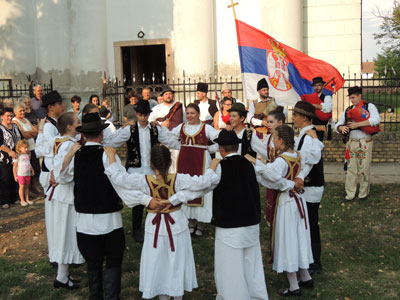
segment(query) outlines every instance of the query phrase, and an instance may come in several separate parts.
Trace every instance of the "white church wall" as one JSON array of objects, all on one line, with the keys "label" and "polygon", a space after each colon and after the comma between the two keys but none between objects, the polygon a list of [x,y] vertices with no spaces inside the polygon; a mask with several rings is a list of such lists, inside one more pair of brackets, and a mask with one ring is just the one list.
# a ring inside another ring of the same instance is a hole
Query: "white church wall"
[{"label": "white church wall", "polygon": [[316,0],[305,0],[304,14],[305,18],[304,27],[304,38],[305,52],[311,56],[328,62],[336,67],[342,73],[353,75],[354,72],[360,77],[361,69],[361,0],[328,0],[323,2]]}]

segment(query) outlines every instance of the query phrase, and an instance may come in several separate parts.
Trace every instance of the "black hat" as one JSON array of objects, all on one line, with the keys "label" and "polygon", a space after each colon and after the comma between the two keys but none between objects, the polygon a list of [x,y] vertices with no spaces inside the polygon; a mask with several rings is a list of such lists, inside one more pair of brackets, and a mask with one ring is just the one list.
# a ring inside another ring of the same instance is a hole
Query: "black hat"
[{"label": "black hat", "polygon": [[170,86],[166,86],[162,91],[160,94],[160,96],[162,96],[167,92],[172,92],[174,95],[175,91],[173,90],[172,90]]},{"label": "black hat", "polygon": [[136,104],[135,109],[136,113],[138,113],[146,115],[151,113],[153,111],[150,108],[150,106],[149,101],[143,100],[141,100]]},{"label": "black hat", "polygon": [[100,106],[99,111],[100,117],[106,117],[109,113],[110,111],[104,106]]},{"label": "black hat", "polygon": [[88,113],[82,117],[82,126],[77,126],[76,131],[85,133],[86,132],[99,132],[105,129],[105,128],[109,126],[109,123],[104,123],[101,119],[99,114],[97,113]]},{"label": "black hat", "polygon": [[264,88],[269,88],[268,84],[265,78],[262,78],[262,79],[258,81],[257,86],[257,91],[258,91]]},{"label": "black hat", "polygon": [[233,103],[231,108],[227,111],[230,112],[235,112],[233,111],[247,113],[247,109],[246,111],[244,104],[236,102],[237,103]]},{"label": "black hat", "polygon": [[45,94],[42,98],[42,105],[43,107],[47,107],[47,106],[58,102],[62,102],[62,98],[60,94],[59,94],[57,90],[54,90],[49,93]]},{"label": "black hat", "polygon": [[295,105],[293,109],[293,111],[302,115],[309,116],[307,117],[313,118],[315,114],[315,108],[313,105],[306,101],[298,101]]},{"label": "black hat", "polygon": [[362,88],[358,87],[359,86],[356,86],[348,88],[348,95],[347,95],[348,97],[352,95],[353,94],[362,94]]},{"label": "black hat", "polygon": [[198,91],[206,93],[208,92],[208,85],[207,83],[199,82],[198,82],[197,86],[197,90],[195,91]]},{"label": "black hat", "polygon": [[319,83],[325,84],[327,82],[323,81],[322,77],[315,77],[316,78],[313,78],[311,86],[312,84],[312,86]]},{"label": "black hat", "polygon": [[228,130],[224,129],[219,133],[218,138],[214,139],[214,142],[219,144],[220,145],[237,145],[240,143],[242,143],[242,140],[238,138],[236,134],[233,130]]}]

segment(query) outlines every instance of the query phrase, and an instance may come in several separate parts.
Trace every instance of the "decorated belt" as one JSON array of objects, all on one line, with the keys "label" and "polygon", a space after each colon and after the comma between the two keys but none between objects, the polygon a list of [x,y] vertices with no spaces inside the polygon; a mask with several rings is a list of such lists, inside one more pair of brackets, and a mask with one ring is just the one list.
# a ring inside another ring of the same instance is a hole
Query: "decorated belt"
[{"label": "decorated belt", "polygon": [[164,219],[168,235],[172,253],[173,252],[175,251],[174,243],[172,233],[170,226],[171,225],[175,224],[175,220],[171,217],[169,213],[180,210],[181,205],[176,207],[175,207],[164,212],[157,212],[153,210],[148,210],[150,209],[146,210],[151,213],[156,213],[156,216],[152,219],[152,224],[156,226],[155,234],[154,237],[153,248],[157,248],[157,244],[159,232],[159,230],[161,223],[162,215],[164,215]]},{"label": "decorated belt", "polygon": [[305,211],[303,203],[303,201],[302,201],[298,198],[297,194],[291,191],[289,192],[289,196],[294,198],[298,208],[301,218],[304,219],[305,225],[306,230],[307,228],[307,220],[305,216]]}]

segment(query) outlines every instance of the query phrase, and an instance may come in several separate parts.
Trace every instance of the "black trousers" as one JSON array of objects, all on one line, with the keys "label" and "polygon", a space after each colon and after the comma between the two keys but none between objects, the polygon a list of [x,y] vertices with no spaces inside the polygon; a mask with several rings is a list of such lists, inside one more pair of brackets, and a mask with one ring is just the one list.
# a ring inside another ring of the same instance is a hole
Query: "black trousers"
[{"label": "black trousers", "polygon": [[143,212],[144,206],[142,205],[138,205],[132,208],[132,231],[141,230],[142,221],[143,217]]},{"label": "black trousers", "polygon": [[311,243],[313,254],[314,262],[317,263],[321,263],[321,258],[320,260],[321,252],[320,230],[318,225],[319,217],[318,211],[319,209],[320,203],[314,203],[306,202],[307,204],[308,215],[309,219],[310,231],[311,239]]},{"label": "black trousers", "polygon": [[32,154],[31,155],[30,162],[33,169],[35,173],[34,177],[39,178],[41,170],[40,168],[40,164],[39,159],[38,159],[34,150],[33,150],[29,152]]},{"label": "black trousers", "polygon": [[17,199],[17,184],[14,179],[13,170],[13,165],[11,164],[3,164],[5,165],[0,165],[0,181],[1,199],[1,203],[2,205],[15,203]]},{"label": "black trousers", "polygon": [[90,235],[77,232],[77,239],[78,247],[82,255],[85,259],[88,267],[88,271],[102,271],[104,259],[106,260],[106,269],[117,267],[121,268],[125,244],[125,238],[123,228],[119,228],[107,234],[101,235]]}]

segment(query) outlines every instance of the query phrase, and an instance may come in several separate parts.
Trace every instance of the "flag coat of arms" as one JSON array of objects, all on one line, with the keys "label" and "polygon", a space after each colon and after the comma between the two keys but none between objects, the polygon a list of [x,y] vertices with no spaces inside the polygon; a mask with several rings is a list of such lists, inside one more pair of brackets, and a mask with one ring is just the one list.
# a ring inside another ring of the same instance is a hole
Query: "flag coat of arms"
[{"label": "flag coat of arms", "polygon": [[242,76],[246,99],[250,100],[258,98],[257,83],[261,78],[266,78],[269,86],[269,92],[270,96],[274,97],[282,104],[288,106],[294,106],[296,102],[301,100],[301,96],[305,94],[312,94],[314,91],[311,85],[314,77],[321,77],[327,83],[323,90],[325,95],[331,95],[340,89],[344,84],[344,80],[336,68],[326,62],[311,57],[297,50],[279,42],[267,34],[243,22],[236,19],[236,26]]}]

